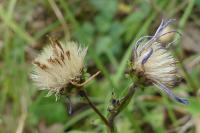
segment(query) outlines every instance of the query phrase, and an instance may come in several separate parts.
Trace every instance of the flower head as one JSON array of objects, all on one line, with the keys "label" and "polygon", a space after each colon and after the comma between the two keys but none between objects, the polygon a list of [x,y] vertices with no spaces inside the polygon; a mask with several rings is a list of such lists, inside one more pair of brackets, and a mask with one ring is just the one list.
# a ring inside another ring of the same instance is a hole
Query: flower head
[{"label": "flower head", "polygon": [[170,33],[174,32],[179,33],[176,31],[171,31],[164,33],[163,32],[163,31],[168,25],[174,21],[173,19],[166,21],[162,21],[156,32],[153,36],[145,36],[139,39],[133,49],[133,68],[132,68],[140,77],[144,78],[148,81],[156,86],[160,89],[167,93],[169,97],[175,100],[184,104],[187,104],[188,102],[186,99],[180,98],[174,94],[172,92],[169,88],[174,86],[175,82],[177,81],[177,77],[178,73],[177,74],[176,60],[167,48],[167,46],[163,46],[161,42],[159,42],[159,38]]},{"label": "flower head", "polygon": [[49,95],[53,94],[54,92],[57,96],[63,88],[67,86],[70,81],[75,80],[75,81],[80,80],[80,76],[81,76],[84,63],[84,58],[86,54],[87,50],[87,48],[83,48],[79,46],[78,45],[77,43],[73,42],[67,42],[67,44],[66,45],[58,42],[57,40],[54,40],[50,38],[51,44],[50,46],[46,47],[43,51],[34,61],[34,68],[31,77],[37,86],[41,88],[41,89],[45,89],[49,90]]}]

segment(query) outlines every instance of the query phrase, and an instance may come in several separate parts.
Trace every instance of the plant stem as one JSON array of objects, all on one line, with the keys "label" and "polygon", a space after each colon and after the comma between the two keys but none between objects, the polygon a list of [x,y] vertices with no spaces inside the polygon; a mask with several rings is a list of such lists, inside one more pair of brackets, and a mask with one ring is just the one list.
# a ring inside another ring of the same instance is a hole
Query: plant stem
[{"label": "plant stem", "polygon": [[101,119],[107,127],[110,133],[114,133],[118,132],[116,130],[114,121],[116,117],[129,103],[131,99],[134,94],[137,87],[135,84],[132,84],[129,88],[128,92],[127,93],[123,99],[121,100],[120,101],[118,105],[114,107],[110,113],[110,116],[109,114],[108,119],[100,112],[92,102],[85,91],[80,87],[78,87],[79,89],[79,94],[80,96],[85,98],[90,106],[96,113]]},{"label": "plant stem", "polygon": [[89,98],[87,94],[84,90],[80,89],[79,93],[81,97],[84,97],[87,101],[90,106],[99,116],[104,123],[108,128],[110,132],[111,133],[115,133],[111,131],[113,130],[112,129],[108,121],[103,115],[96,107]]},{"label": "plant stem", "polygon": [[129,88],[128,92],[125,96],[120,102],[117,106],[115,106],[113,110],[110,114],[108,118],[109,126],[110,124],[111,130],[112,132],[110,133],[114,133],[116,132],[114,121],[117,115],[128,105],[136,90],[137,86],[134,84],[132,84]]}]

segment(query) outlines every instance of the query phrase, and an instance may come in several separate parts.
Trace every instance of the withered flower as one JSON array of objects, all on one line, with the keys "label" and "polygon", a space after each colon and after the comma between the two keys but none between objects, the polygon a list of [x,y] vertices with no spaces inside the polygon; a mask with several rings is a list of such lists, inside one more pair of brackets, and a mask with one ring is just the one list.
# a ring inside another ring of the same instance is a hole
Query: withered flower
[{"label": "withered flower", "polygon": [[144,82],[148,82],[155,85],[158,88],[163,91],[172,99],[184,104],[188,104],[188,100],[179,97],[174,94],[169,88],[173,87],[175,83],[176,83],[178,78],[177,77],[178,73],[177,72],[177,68],[176,64],[177,62],[175,58],[173,57],[171,53],[167,48],[170,45],[164,45],[163,46],[161,42],[159,42],[159,38],[170,33],[176,33],[180,34],[180,33],[174,30],[163,33],[163,30],[170,24],[175,20],[171,19],[170,20],[164,21],[162,19],[162,21],[156,32],[153,36],[145,36],[139,39],[133,49],[133,55],[132,68],[133,70],[140,78],[145,79]]},{"label": "withered flower", "polygon": [[37,86],[41,89],[45,89],[49,90],[49,91],[48,95],[55,94],[57,98],[57,96],[63,88],[67,87],[67,86],[70,82],[71,81],[79,81],[82,74],[82,70],[84,65],[84,59],[87,52],[87,48],[80,47],[77,43],[73,42],[68,42],[65,44],[61,43],[51,38],[50,37],[51,45],[46,47],[42,52],[34,61],[34,68],[31,77]]}]

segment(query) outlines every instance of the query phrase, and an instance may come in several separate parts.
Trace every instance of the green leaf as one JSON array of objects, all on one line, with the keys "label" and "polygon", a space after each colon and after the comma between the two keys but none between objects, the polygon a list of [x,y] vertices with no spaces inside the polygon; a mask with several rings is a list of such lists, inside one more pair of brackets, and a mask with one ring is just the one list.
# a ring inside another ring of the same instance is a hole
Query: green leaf
[{"label": "green leaf", "polygon": [[200,100],[199,100],[195,98],[190,98],[189,101],[189,105],[186,106],[187,111],[189,112],[194,116],[200,116]]},{"label": "green leaf", "polygon": [[30,110],[29,108],[30,116],[30,123],[35,124],[36,124],[41,120],[45,120],[45,122],[49,124],[54,123],[56,122],[61,123],[65,122],[67,119],[67,111],[63,104],[59,101],[55,101],[55,97],[53,96],[46,98],[48,97],[43,97],[44,95],[42,94],[40,99],[31,105]]},{"label": "green leaf", "polygon": [[95,5],[95,7],[102,15],[107,17],[108,18],[112,18],[114,15],[116,11],[117,7],[117,1],[115,0],[90,0],[91,3],[94,7]]}]

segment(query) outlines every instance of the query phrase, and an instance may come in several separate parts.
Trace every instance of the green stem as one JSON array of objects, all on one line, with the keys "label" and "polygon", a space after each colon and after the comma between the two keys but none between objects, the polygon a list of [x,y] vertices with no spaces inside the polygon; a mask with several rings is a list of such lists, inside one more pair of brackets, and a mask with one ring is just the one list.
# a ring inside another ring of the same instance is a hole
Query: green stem
[{"label": "green stem", "polygon": [[125,110],[125,108],[129,103],[135,92],[137,87],[135,84],[132,84],[129,88],[128,92],[125,96],[120,102],[117,106],[114,107],[114,110],[113,108],[108,118],[108,121],[111,128],[113,132],[111,133],[113,133],[117,132],[114,125],[115,125],[114,122],[115,119],[119,113],[123,111],[124,108]]},{"label": "green stem", "polygon": [[108,128],[110,132],[111,133],[115,133],[111,131],[113,130],[112,129],[108,121],[103,115],[96,107],[92,102],[85,91],[81,89],[79,92],[80,96],[85,98],[90,106],[96,113],[101,119]]}]

